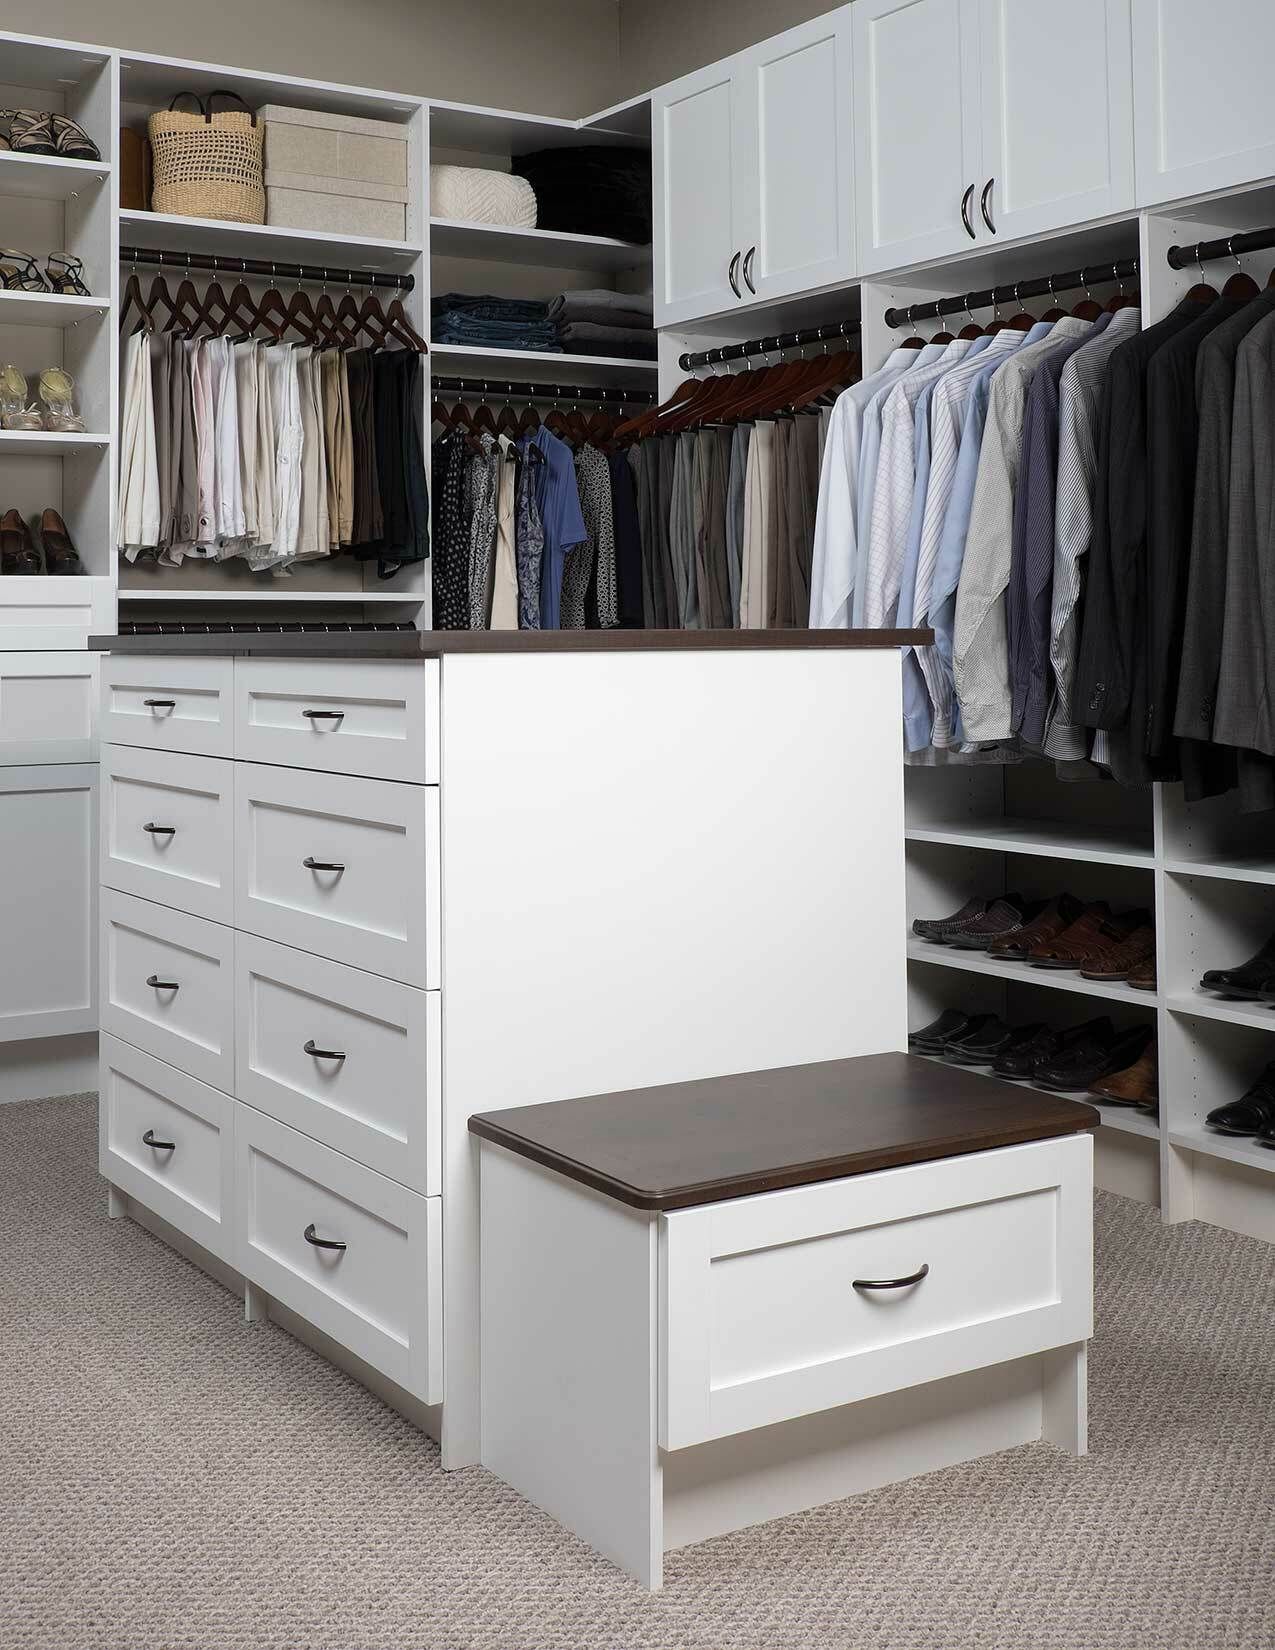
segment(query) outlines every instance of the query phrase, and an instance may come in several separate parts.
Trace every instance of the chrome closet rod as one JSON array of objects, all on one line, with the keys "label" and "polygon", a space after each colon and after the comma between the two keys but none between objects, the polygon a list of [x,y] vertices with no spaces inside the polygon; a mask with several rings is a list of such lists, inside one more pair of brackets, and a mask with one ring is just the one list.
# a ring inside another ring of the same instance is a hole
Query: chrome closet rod
[{"label": "chrome closet rod", "polygon": [[716,365],[804,346],[857,336],[861,328],[857,320],[844,320],[785,334],[780,334],[693,353],[687,352],[680,356],[679,365],[682,371],[692,371],[701,367]]},{"label": "chrome closet rod", "polygon": [[414,290],[415,278],[410,272],[399,274],[268,260],[250,259],[221,255],[120,246],[119,262],[130,265],[139,264],[202,272],[218,272],[235,275],[345,286],[386,288],[405,293]]},{"label": "chrome closet rod", "polygon": [[461,395],[503,396],[507,398],[532,401],[581,401],[597,404],[613,403],[654,404],[656,397],[652,391],[523,382],[512,382],[501,379],[477,379],[433,376],[430,381],[431,393],[438,396]]},{"label": "chrome closet rod", "polygon": [[1140,261],[1135,257],[1080,268],[1042,277],[1037,277],[965,294],[903,307],[890,307],[885,312],[884,318],[886,326],[893,328],[970,311],[1081,288],[1088,289],[1092,284],[1138,278]]},{"label": "chrome closet rod", "polygon": [[1239,232],[1232,236],[1203,241],[1191,245],[1170,247],[1166,255],[1170,267],[1179,270],[1201,263],[1256,252],[1275,249],[1275,227]]}]

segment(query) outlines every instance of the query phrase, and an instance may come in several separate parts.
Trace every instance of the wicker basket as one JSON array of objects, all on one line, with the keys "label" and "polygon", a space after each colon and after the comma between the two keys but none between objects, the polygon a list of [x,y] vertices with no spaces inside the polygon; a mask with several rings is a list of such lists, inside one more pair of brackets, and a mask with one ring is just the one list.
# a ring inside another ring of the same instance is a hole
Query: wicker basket
[{"label": "wicker basket", "polygon": [[[168,109],[150,115],[148,125],[153,154],[153,211],[247,223],[264,223],[266,204],[263,176],[263,133],[254,114],[246,108],[214,112],[213,103],[218,96],[242,100],[232,92],[214,91],[205,101],[192,92],[177,95]],[[199,105],[199,114],[176,110],[173,106],[184,97],[193,97]]]}]

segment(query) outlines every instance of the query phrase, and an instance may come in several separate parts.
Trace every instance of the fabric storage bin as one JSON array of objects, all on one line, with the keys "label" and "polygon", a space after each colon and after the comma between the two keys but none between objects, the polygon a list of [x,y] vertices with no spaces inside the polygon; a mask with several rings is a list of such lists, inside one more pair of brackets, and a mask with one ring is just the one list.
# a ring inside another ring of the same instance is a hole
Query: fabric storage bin
[{"label": "fabric storage bin", "polygon": [[266,170],[266,222],[283,227],[334,232],[401,241],[406,239],[407,188],[366,183],[353,186],[342,180],[306,174]]},{"label": "fabric storage bin", "polygon": [[392,122],[267,104],[257,112],[265,134],[267,221],[284,227],[335,231],[388,239],[405,239],[408,192],[407,128]]}]

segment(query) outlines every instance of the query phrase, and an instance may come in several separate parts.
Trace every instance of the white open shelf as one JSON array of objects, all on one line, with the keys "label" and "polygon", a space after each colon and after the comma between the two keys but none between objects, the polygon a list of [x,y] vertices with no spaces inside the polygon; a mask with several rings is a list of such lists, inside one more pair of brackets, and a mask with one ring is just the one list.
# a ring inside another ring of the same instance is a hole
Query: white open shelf
[{"label": "white open shelf", "polygon": [[609,271],[631,268],[647,263],[651,256],[651,247],[612,238],[539,229],[516,228],[435,217],[431,221],[431,250],[434,255],[510,262],[532,266]]},{"label": "white open shelf", "polygon": [[1022,963],[997,961],[980,952],[958,950],[910,936],[907,947],[908,962],[923,963],[951,969],[1153,1008],[1157,1001],[1156,993],[1137,990],[1123,983],[1107,983],[1083,979],[1077,971],[1036,968]]},{"label": "white open shelf", "polygon": [[66,327],[81,321],[109,313],[109,299],[102,297],[82,297],[42,292],[0,291],[0,327],[27,326],[50,328]]},{"label": "white open shelf", "polygon": [[[1083,1089],[1069,1092],[1068,1097],[1092,1106],[1100,1114],[1103,1126],[1158,1142],[1160,1133],[1157,1119],[1133,1108],[1114,1105],[1100,1101]],[[954,1069],[972,1070],[980,1075],[993,1077],[997,1081],[1016,1088],[1052,1093],[1057,1091],[1039,1089],[1029,1081],[1005,1077],[989,1068],[979,1067],[958,1067],[937,1055],[923,1055],[933,1063],[950,1066]]]},{"label": "white open shelf", "polygon": [[1169,874],[1207,877],[1218,879],[1275,886],[1275,866],[1270,857],[1257,855],[1203,860],[1177,858],[1165,861],[1165,869]]},{"label": "white open shelf", "polygon": [[56,456],[91,450],[101,450],[108,447],[110,439],[107,433],[69,433],[38,431],[16,431],[0,430],[0,452],[25,456]]},{"label": "white open shelf", "polygon": [[1091,862],[1154,868],[1154,850],[1150,832],[1016,818],[999,818],[993,820],[910,826],[905,833],[909,840]]},{"label": "white open shelf", "polygon": [[1189,993],[1176,993],[1166,998],[1166,1005],[1171,1012],[1190,1015],[1275,1032],[1275,1005],[1267,1006],[1261,1003],[1226,999],[1197,990]]},{"label": "white open shelf", "polygon": [[229,257],[324,265],[364,267],[395,271],[422,251],[412,243],[263,224],[249,224],[136,210],[122,210],[119,215],[121,245],[196,253],[214,253]]},{"label": "white open shelf", "polygon": [[594,382],[648,386],[658,373],[657,362],[625,358],[505,349],[476,349],[466,346],[431,344],[430,352],[443,371],[492,377],[535,378],[547,382],[585,385]]},{"label": "white open shelf", "polygon": [[0,196],[16,196],[54,200],[66,200],[87,189],[100,187],[106,184],[112,172],[109,163],[71,160],[58,157],[27,155],[10,151],[0,151]]},{"label": "white open shelf", "polygon": [[1269,1172],[1275,1172],[1275,1150],[1259,1145],[1255,1139],[1221,1135],[1201,1125],[1194,1128],[1175,1128],[1170,1130],[1169,1139],[1172,1145],[1208,1156],[1224,1159]]}]

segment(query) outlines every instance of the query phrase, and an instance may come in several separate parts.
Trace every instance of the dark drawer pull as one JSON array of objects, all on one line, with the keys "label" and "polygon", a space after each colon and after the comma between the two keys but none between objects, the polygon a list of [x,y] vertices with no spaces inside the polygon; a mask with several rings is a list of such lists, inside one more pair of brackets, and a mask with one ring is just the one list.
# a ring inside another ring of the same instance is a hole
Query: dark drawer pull
[{"label": "dark drawer pull", "polygon": [[342,873],[346,867],[341,863],[319,861],[308,855],[302,862],[304,867],[313,871]]},{"label": "dark drawer pull", "polygon": [[172,699],[149,698],[144,700],[144,706],[153,709],[172,709],[176,708],[176,700]]},{"label": "dark drawer pull", "polygon": [[171,836],[175,834],[176,828],[149,822],[143,825],[143,830],[147,833],[154,835],[162,835]]},{"label": "dark drawer pull", "polygon": [[149,987],[159,990],[176,991],[180,989],[179,982],[164,980],[155,975],[150,975],[145,982]]},{"label": "dark drawer pull", "polygon": [[154,1150],[159,1151],[175,1151],[175,1143],[170,1141],[155,1139],[153,1130],[147,1129],[142,1137],[143,1143]]},{"label": "dark drawer pull", "polygon": [[303,1046],[303,1051],[310,1056],[320,1059],[342,1062],[346,1059],[345,1051],[336,1051],[324,1049],[317,1047],[311,1038]]},{"label": "dark drawer pull", "polygon": [[307,1243],[317,1248],[335,1251],[344,1251],[347,1247],[346,1242],[317,1238],[315,1225],[311,1223],[305,1230],[304,1237]]},{"label": "dark drawer pull", "polygon": [[303,717],[313,720],[330,720],[340,723],[344,718],[345,713],[340,711],[308,709],[302,712]]},{"label": "dark drawer pull", "polygon": [[927,1277],[930,1271],[928,1264],[924,1264],[913,1274],[899,1279],[879,1280],[857,1279],[853,1281],[853,1288],[860,1291],[885,1290],[894,1290],[906,1288],[918,1283]]}]

